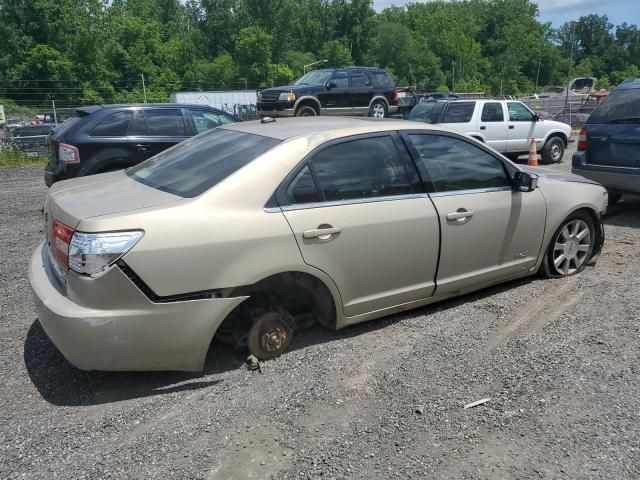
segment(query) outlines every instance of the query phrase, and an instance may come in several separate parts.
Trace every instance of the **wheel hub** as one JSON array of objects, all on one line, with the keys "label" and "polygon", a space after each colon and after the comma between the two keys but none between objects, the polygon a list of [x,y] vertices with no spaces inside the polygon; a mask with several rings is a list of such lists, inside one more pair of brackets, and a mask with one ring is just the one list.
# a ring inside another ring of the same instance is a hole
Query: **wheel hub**
[{"label": "wheel hub", "polygon": [[266,332],[262,337],[262,345],[264,349],[270,352],[276,352],[282,349],[286,342],[287,336],[287,332],[278,327],[274,331]]}]

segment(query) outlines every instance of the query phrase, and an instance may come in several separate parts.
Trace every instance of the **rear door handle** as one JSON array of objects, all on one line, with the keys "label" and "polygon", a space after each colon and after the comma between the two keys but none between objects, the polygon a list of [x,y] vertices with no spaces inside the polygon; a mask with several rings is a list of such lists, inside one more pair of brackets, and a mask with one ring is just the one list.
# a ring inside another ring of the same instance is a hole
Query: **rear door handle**
[{"label": "rear door handle", "polygon": [[136,147],[138,151],[143,152],[149,151],[150,147],[150,145],[148,144],[137,144]]},{"label": "rear door handle", "polygon": [[447,220],[460,220],[472,217],[473,215],[473,211],[460,210],[459,211],[453,212],[446,215]]},{"label": "rear door handle", "polygon": [[480,130],[486,130],[486,126],[480,126]]},{"label": "rear door handle", "polygon": [[509,125],[508,127],[509,129],[513,129],[516,128],[512,125]]},{"label": "rear door handle", "polygon": [[337,227],[329,227],[325,228],[319,228],[315,229],[307,230],[303,232],[303,239],[312,239],[316,238],[323,239],[328,239],[332,236],[339,234],[341,231],[341,229]]}]

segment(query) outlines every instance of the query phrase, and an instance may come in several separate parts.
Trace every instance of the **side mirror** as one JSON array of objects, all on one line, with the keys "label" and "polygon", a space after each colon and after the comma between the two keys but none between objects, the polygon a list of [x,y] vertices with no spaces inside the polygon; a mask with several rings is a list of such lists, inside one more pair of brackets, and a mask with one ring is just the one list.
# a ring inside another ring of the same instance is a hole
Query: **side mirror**
[{"label": "side mirror", "polygon": [[514,176],[514,186],[516,191],[525,192],[529,192],[533,191],[537,188],[538,182],[539,177],[535,174],[522,171],[517,171]]},{"label": "side mirror", "polygon": [[326,84],[326,88],[329,90],[330,90],[337,87],[337,84],[335,83],[336,82],[330,81]]},{"label": "side mirror", "polygon": [[541,120],[541,117],[538,115],[540,114],[534,113],[533,118],[533,122],[537,122]]}]

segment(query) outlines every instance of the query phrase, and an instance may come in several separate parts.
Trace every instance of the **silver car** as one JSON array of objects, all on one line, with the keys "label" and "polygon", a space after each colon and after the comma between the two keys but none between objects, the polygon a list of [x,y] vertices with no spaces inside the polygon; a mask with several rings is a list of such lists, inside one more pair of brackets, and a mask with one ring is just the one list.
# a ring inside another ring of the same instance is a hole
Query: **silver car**
[{"label": "silver car", "polygon": [[213,337],[238,347],[246,347],[260,359],[275,357],[288,347],[295,332],[316,322],[334,330],[540,272],[551,278],[577,274],[596,259],[605,240],[600,219],[607,206],[606,189],[579,176],[517,166],[486,146],[466,136],[414,122],[320,117],[304,119],[266,119],[221,127],[188,140],[129,170],[59,182],[51,188],[45,206],[47,240],[35,250],[30,267],[30,278],[41,324],[53,342],[73,365],[86,370],[201,370]]}]

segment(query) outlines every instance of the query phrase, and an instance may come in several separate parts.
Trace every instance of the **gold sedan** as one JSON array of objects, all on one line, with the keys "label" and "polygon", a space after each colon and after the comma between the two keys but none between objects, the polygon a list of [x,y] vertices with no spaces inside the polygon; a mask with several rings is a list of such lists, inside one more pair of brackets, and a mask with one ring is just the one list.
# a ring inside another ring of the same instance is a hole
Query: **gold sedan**
[{"label": "gold sedan", "polygon": [[30,277],[41,324],[53,342],[73,365],[86,370],[201,370],[213,338],[245,348],[262,360],[279,355],[290,343],[294,332],[316,322],[335,329],[417,307],[542,271],[547,277],[577,274],[597,258],[604,240],[600,219],[608,204],[605,188],[578,176],[518,166],[486,146],[465,136],[413,122],[320,117],[255,121],[224,126],[192,138],[128,170],[55,183],[45,204],[47,238],[31,258]]}]

